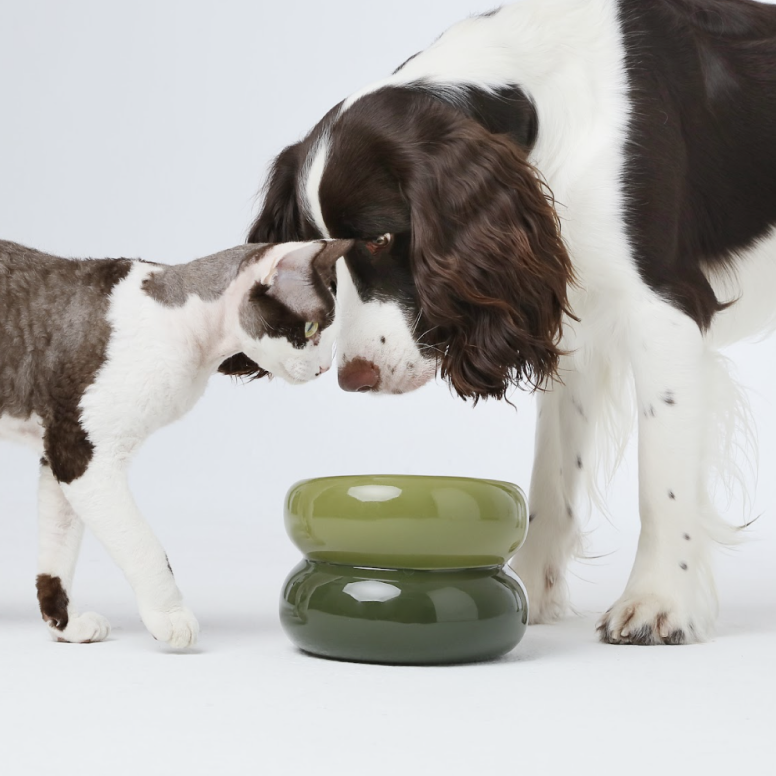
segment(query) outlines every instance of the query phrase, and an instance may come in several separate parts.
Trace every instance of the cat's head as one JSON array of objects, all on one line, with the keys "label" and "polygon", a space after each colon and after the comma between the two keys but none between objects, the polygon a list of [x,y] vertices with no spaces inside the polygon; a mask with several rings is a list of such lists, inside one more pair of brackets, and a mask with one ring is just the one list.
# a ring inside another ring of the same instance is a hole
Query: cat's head
[{"label": "cat's head", "polygon": [[247,275],[238,313],[238,335],[242,352],[230,359],[223,371],[239,375],[243,362],[249,366],[241,373],[269,373],[294,384],[308,381],[328,370],[331,366],[335,332],[335,265],[337,260],[352,247],[352,240],[319,240],[311,242],[258,246],[256,251],[245,257],[239,275]]}]

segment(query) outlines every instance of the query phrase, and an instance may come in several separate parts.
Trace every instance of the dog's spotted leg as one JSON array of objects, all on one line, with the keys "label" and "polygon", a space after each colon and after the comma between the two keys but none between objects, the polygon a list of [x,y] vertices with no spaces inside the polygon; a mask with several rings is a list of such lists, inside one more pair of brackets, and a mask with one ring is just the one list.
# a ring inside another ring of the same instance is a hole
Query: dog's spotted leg
[{"label": "dog's spotted leg", "polygon": [[110,630],[107,620],[94,612],[78,614],[70,600],[70,593],[84,526],[67,501],[45,458],[41,463],[38,497],[39,529],[39,546],[37,590],[41,614],[52,636],[59,641],[84,643],[105,640]]},{"label": "dog's spotted leg", "polygon": [[639,500],[641,531],[635,562],[623,595],[602,618],[598,626],[602,641],[619,644],[678,644],[700,640],[708,635],[717,611],[710,565],[710,544],[716,518],[707,498],[704,465],[710,453],[708,432],[713,423],[710,404],[714,393],[707,367],[712,356],[696,324],[664,302],[655,300],[638,311],[632,322],[634,340],[630,346],[639,408]]},{"label": "dog's spotted leg", "polygon": [[526,586],[529,598],[529,618],[532,623],[548,622],[560,618],[568,607],[568,593],[565,578],[567,564],[579,546],[579,527],[577,519],[577,499],[586,466],[591,466],[592,425],[599,409],[598,395],[585,375],[571,369],[569,363],[560,367],[565,380],[539,395],[535,460],[529,496],[530,527],[526,543],[511,562]]}]

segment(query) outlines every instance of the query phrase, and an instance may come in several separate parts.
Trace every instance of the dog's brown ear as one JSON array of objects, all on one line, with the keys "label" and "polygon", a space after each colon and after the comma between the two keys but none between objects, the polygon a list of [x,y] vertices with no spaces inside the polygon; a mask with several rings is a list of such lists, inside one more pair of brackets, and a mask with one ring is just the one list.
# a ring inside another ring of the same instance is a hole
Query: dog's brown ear
[{"label": "dog's brown ear", "polygon": [[247,242],[272,243],[293,241],[301,238],[301,218],[296,196],[296,182],[301,164],[301,148],[299,142],[284,149],[274,161],[268,180],[264,188],[264,198],[262,208],[250,230]]},{"label": "dog's brown ear", "polygon": [[537,388],[557,373],[563,314],[568,313],[567,288],[573,280],[572,266],[560,233],[560,225],[549,190],[526,159],[522,150],[505,136],[491,134],[475,122],[456,115],[437,125],[435,142],[426,145],[414,164],[407,192],[412,214],[411,266],[427,330],[424,341],[439,350],[441,374],[462,398],[503,398],[510,385]]}]

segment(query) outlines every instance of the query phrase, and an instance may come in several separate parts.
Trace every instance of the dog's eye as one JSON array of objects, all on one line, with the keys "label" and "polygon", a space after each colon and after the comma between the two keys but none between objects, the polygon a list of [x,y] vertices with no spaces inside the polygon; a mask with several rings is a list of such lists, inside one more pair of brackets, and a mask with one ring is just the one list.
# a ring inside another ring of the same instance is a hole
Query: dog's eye
[{"label": "dog's eye", "polygon": [[318,322],[306,322],[304,330],[305,337],[308,339],[314,336],[318,330],[319,326]]},{"label": "dog's eye", "polygon": [[366,246],[372,255],[375,255],[385,250],[390,247],[393,241],[393,235],[390,233],[386,233],[372,240],[367,242]]}]

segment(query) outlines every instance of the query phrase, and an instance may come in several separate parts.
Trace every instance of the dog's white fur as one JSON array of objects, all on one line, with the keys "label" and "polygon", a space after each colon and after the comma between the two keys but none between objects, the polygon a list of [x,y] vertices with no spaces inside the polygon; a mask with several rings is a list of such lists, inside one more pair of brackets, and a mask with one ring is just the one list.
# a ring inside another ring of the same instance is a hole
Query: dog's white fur
[{"label": "dog's white fur", "polygon": [[[568,606],[564,570],[581,541],[575,508],[601,449],[613,440],[621,449],[623,433],[630,426],[626,384],[635,385],[635,404],[638,411],[641,536],[633,570],[624,592],[602,619],[610,640],[627,642],[634,633],[650,628],[664,641],[681,632],[686,640],[702,640],[709,635],[716,611],[710,552],[714,541],[731,541],[734,533],[718,519],[709,494],[709,479],[725,459],[731,431],[740,418],[739,396],[716,347],[773,327],[773,307],[768,280],[776,275],[776,236],[772,235],[738,260],[739,275],[710,278],[722,302],[741,297],[729,310],[717,316],[705,337],[694,322],[648,287],[639,276],[625,229],[623,185],[626,134],[631,108],[627,96],[622,35],[614,0],[525,0],[505,7],[495,16],[472,18],[455,25],[393,75],[346,99],[341,110],[346,112],[360,97],[381,87],[422,80],[444,85],[452,94],[467,83],[487,90],[514,82],[530,97],[538,112],[541,131],[530,159],[552,189],[579,285],[570,290],[570,306],[582,322],[565,320],[560,381],[540,395],[535,464],[530,491],[531,513],[536,516],[527,542],[513,562],[528,588],[533,623],[558,618]],[[363,357],[375,363],[382,375],[421,356],[410,326],[396,304],[384,301],[362,302],[354,292],[340,297],[341,330],[337,341],[340,359]],[[308,171],[307,197],[318,191],[328,149],[322,142]],[[417,376],[402,371],[389,387],[393,392],[417,388]],[[402,347],[388,352],[377,345],[384,335]],[[323,234],[320,202],[308,208]]]}]

